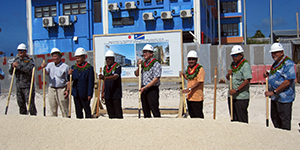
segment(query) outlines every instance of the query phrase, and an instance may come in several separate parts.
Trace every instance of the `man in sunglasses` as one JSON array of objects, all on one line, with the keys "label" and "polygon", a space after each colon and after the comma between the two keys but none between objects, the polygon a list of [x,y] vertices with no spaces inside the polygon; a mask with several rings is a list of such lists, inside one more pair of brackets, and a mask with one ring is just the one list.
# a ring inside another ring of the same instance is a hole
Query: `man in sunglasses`
[{"label": "man in sunglasses", "polygon": [[122,95],[121,71],[122,71],[121,67],[119,63],[115,62],[115,55],[113,51],[109,50],[105,53],[106,64],[103,70],[103,76],[101,73],[98,78],[104,80],[104,83],[102,87],[101,97],[102,101],[104,98],[108,114],[110,119],[115,119],[113,118],[121,119],[123,118],[122,105],[121,101]]},{"label": "man in sunglasses", "polygon": [[265,96],[269,96],[271,99],[271,117],[274,127],[286,130],[291,130],[291,126],[292,106],[293,102],[295,99],[295,80],[296,76],[294,66],[294,62],[289,57],[284,55],[284,50],[283,46],[279,43],[274,43],[271,48],[270,52],[274,61],[275,61],[272,66],[270,72],[264,72],[263,77],[269,77],[268,87],[268,91],[265,92]]},{"label": "man in sunglasses", "polygon": [[[27,114],[26,102],[28,104],[30,88],[32,73],[32,69],[35,67],[34,60],[26,54],[27,50],[26,44],[20,43],[17,48],[18,52],[17,56],[11,65],[9,72],[12,76],[13,70],[13,68],[15,68],[16,82],[16,87],[17,87],[16,91],[17,101],[19,108],[19,113],[22,114]],[[36,115],[37,111],[36,110],[34,96],[35,98],[35,88],[33,83],[33,85],[33,86],[31,98],[30,110],[29,108],[30,115]]]},{"label": "man in sunglasses", "polygon": [[203,109],[203,102],[204,98],[203,91],[205,76],[205,71],[201,65],[197,63],[198,57],[197,52],[194,50],[189,51],[189,52],[187,56],[188,60],[188,65],[186,70],[185,73],[180,72],[180,76],[183,76],[187,81],[188,79],[187,89],[182,90],[183,93],[188,93],[186,98],[190,117],[193,118],[204,118]]},{"label": "man in sunglasses", "polygon": [[[229,88],[228,100],[229,110],[229,112],[231,112],[230,110],[233,109],[233,120],[231,121],[237,121],[241,122],[248,123],[248,111],[247,109],[249,105],[249,99],[250,95],[249,91],[250,85],[250,81],[252,78],[252,72],[251,67],[247,60],[244,59],[243,48],[239,45],[235,45],[231,50],[230,56],[231,54],[233,61],[229,67],[228,69],[228,73],[225,77],[229,80],[230,75],[232,75],[232,87],[231,91]],[[233,97],[233,108],[230,108],[230,95],[234,96]]]},{"label": "man in sunglasses", "polygon": [[[154,51],[152,45],[148,44],[146,44],[143,48],[142,50],[145,61],[140,60],[139,58],[137,65],[141,64],[142,68],[141,72],[142,82],[142,88],[138,90],[141,92],[141,97],[142,107],[144,115],[144,118],[150,118],[151,116],[151,110],[154,117],[161,117],[161,115],[159,109],[159,92],[160,80],[162,69],[160,63],[154,58],[153,57]],[[141,75],[139,73],[139,68],[135,71],[135,75],[137,76]]]}]

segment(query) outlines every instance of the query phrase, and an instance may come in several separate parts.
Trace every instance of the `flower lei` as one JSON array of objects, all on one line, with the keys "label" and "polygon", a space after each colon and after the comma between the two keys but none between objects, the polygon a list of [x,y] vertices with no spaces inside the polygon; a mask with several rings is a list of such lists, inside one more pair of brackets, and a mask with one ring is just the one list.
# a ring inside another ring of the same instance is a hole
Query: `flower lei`
[{"label": "flower lei", "polygon": [[91,65],[91,63],[90,65],[87,61],[83,66],[80,66],[76,63],[75,63],[74,67],[75,65],[74,69],[78,69],[79,73],[84,71],[88,69]]},{"label": "flower lei", "polygon": [[158,61],[158,59],[157,61],[154,57],[149,63],[150,64],[146,65],[146,61],[143,62],[145,63],[142,63],[143,70],[145,71],[149,71],[154,64],[154,63]]},{"label": "flower lei", "polygon": [[187,66],[186,73],[186,75],[188,79],[192,79],[196,77],[199,71],[202,66],[198,64],[197,65],[193,67],[192,71],[190,73],[189,66]]},{"label": "flower lei", "polygon": [[249,62],[247,60],[243,59],[235,68],[234,63],[234,62],[231,63],[231,67],[232,71],[236,73],[237,71],[241,69],[242,66],[247,62]]},{"label": "flower lei", "polygon": [[291,60],[292,59],[287,56],[285,56],[285,57],[280,63],[277,67],[273,68],[274,67],[274,63],[272,66],[270,71],[271,75],[273,75],[278,71],[276,70],[280,70],[285,64],[286,59],[287,60]]},{"label": "flower lei", "polygon": [[109,76],[113,73],[111,72],[116,70],[115,69],[121,64],[119,64],[115,62],[111,68],[112,69],[108,70],[108,65],[105,66],[104,72],[104,76]]}]

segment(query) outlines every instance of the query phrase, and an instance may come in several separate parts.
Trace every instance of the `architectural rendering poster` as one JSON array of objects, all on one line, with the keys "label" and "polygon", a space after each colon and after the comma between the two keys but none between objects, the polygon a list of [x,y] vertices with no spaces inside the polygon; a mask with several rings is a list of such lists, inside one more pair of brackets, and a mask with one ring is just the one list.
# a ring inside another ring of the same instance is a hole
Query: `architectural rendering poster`
[{"label": "architectural rendering poster", "polygon": [[147,44],[151,44],[154,49],[154,57],[159,61],[162,66],[162,77],[178,77],[182,64],[182,58],[181,60],[182,52],[182,34],[181,30],[177,30],[173,31],[162,31],[158,32],[136,33],[121,34],[99,35],[94,35],[94,53],[95,57],[94,61],[97,74],[99,74],[99,69],[101,66],[104,70],[105,62],[105,54],[108,50],[112,50],[115,54],[115,61],[122,66],[122,77],[135,77],[134,72],[137,68],[137,62],[139,59],[143,59],[143,55],[142,51],[143,47]]}]

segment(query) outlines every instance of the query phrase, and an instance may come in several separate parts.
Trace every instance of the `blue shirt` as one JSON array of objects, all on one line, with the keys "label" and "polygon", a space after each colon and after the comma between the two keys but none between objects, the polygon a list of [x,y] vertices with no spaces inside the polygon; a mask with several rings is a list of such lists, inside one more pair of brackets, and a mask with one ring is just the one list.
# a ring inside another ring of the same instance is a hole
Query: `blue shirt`
[{"label": "blue shirt", "polygon": [[[269,85],[268,90],[271,91],[275,90],[280,85],[285,81],[283,80],[291,80],[291,82],[284,90],[279,93],[275,94],[276,95],[271,96],[271,100],[280,101],[278,102],[285,103],[289,103],[294,101],[295,97],[295,81],[294,81],[296,77],[295,72],[294,66],[294,62],[291,60],[286,60],[285,63],[282,68],[276,71],[275,74],[271,75],[270,73],[269,78]],[[272,64],[273,68],[276,68],[279,64],[280,66],[280,62],[276,65]]]},{"label": "blue shirt", "polygon": [[62,62],[56,65],[55,64],[54,62],[50,62],[45,68],[45,69],[49,74],[49,86],[57,88],[66,86],[66,85],[68,81],[68,72],[70,67],[64,63]]},{"label": "blue shirt", "polygon": [[[0,73],[3,77],[5,75],[1,68],[0,69]],[[1,93],[1,83],[0,85],[0,95]]]}]

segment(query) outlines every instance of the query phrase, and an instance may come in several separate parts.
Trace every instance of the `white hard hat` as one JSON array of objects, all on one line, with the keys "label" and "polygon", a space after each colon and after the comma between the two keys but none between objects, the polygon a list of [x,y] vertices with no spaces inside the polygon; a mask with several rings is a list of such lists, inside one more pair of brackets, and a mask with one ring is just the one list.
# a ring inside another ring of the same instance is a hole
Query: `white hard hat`
[{"label": "white hard hat", "polygon": [[243,48],[239,45],[234,45],[232,49],[231,50],[230,56],[231,55],[242,53],[244,52]]},{"label": "white hard hat", "polygon": [[268,52],[272,53],[271,52],[283,51],[284,49],[282,45],[283,44],[278,43],[274,43],[273,45],[272,43],[271,50]]},{"label": "white hard hat", "polygon": [[77,48],[75,52],[75,56],[77,56],[86,55],[87,53],[84,48],[78,47],[80,48]]},{"label": "white hard hat", "polygon": [[60,53],[61,55],[61,51],[57,48],[53,48],[51,51],[51,54],[56,53]]},{"label": "white hard hat", "polygon": [[20,50],[27,50],[27,48],[25,44],[23,43],[22,43],[18,45],[17,49]]},{"label": "white hard hat", "polygon": [[108,50],[105,54],[105,57],[115,57],[115,55],[113,51],[112,50]]},{"label": "white hard hat", "polygon": [[143,47],[142,51],[146,50],[151,51],[153,52],[154,50],[153,51],[153,46],[149,44],[147,44]]},{"label": "white hard hat", "polygon": [[188,52],[187,57],[188,58],[198,58],[197,52],[194,50],[192,50]]}]

